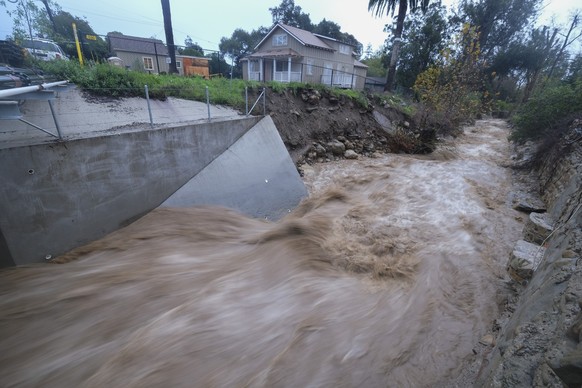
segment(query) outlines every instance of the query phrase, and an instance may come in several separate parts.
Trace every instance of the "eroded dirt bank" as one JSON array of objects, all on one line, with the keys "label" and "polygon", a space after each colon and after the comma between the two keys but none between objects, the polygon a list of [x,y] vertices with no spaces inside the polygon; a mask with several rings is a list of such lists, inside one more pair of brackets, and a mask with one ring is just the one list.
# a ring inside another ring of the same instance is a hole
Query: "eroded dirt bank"
[{"label": "eroded dirt bank", "polygon": [[546,217],[552,228],[541,243],[545,251],[541,262],[530,280],[524,286],[516,285],[515,293],[520,297],[507,306],[510,314],[497,336],[497,344],[483,364],[483,370],[477,381],[476,386],[494,387],[580,387],[582,383],[582,269],[581,261],[582,253],[582,119],[573,121],[568,129],[551,148],[545,148],[537,169],[531,172],[534,181],[539,181],[538,189],[547,207]]},{"label": "eroded dirt bank", "polygon": [[311,195],[294,212],[276,224],[253,220],[225,209],[209,208],[155,210],[134,224],[78,251],[80,259],[67,264],[8,269],[0,272],[0,386],[415,386],[447,385],[484,346],[478,342],[489,333],[504,296],[505,266],[510,249],[521,231],[523,216],[511,208],[511,174],[505,166],[509,157],[506,126],[502,121],[488,120],[466,129],[464,136],[446,143],[432,155],[418,156],[387,154],[377,159],[342,160],[303,168]]}]

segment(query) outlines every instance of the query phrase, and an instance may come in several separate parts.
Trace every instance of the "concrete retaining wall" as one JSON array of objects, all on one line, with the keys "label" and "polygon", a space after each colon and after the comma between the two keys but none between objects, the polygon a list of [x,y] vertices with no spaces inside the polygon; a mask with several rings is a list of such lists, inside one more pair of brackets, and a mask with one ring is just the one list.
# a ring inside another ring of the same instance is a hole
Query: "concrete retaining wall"
[{"label": "concrete retaining wall", "polygon": [[274,220],[278,219],[295,207],[300,199],[307,195],[307,191],[285,147],[271,118],[267,116],[185,185],[161,205],[171,207],[186,207],[203,204],[220,205],[236,209],[251,216]]},{"label": "concrete retaining wall", "polygon": [[[0,149],[0,175],[3,181],[0,197],[0,266],[17,265],[43,261],[49,255],[54,257],[76,247],[99,238],[130,223],[161,204],[235,143],[259,122],[259,118],[247,118],[153,130],[149,130],[75,140],[66,142]],[[269,165],[272,161],[255,159],[247,176],[251,177],[257,163]],[[298,188],[293,201],[296,205],[305,192]],[[265,144],[256,144],[247,141],[245,147],[265,147]],[[291,160],[286,166],[297,174]],[[243,167],[247,161],[242,158],[239,162]],[[267,130],[272,136],[274,125]],[[233,205],[233,201],[226,201],[225,206]],[[292,186],[297,185],[297,180],[291,179]],[[220,169],[215,169],[213,174],[221,174]],[[245,154],[253,155],[254,151],[250,150]],[[283,182],[280,190],[285,190]]]}]

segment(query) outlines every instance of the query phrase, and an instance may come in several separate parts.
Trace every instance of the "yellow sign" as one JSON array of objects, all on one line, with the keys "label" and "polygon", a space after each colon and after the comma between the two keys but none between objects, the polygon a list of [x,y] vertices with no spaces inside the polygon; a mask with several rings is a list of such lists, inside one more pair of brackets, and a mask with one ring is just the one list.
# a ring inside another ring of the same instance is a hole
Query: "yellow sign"
[{"label": "yellow sign", "polygon": [[97,39],[96,35],[85,35],[85,37],[87,40],[91,40],[96,41]]}]

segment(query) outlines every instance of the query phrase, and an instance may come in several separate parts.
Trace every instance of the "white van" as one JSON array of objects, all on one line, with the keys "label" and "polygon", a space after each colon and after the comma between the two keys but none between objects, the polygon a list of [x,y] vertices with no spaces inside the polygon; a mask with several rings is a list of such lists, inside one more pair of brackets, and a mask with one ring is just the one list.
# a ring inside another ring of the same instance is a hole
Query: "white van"
[{"label": "white van", "polygon": [[35,38],[31,40],[24,40],[21,45],[34,57],[40,60],[47,61],[59,59],[68,60],[68,57],[64,53],[62,49],[55,42],[45,39]]}]

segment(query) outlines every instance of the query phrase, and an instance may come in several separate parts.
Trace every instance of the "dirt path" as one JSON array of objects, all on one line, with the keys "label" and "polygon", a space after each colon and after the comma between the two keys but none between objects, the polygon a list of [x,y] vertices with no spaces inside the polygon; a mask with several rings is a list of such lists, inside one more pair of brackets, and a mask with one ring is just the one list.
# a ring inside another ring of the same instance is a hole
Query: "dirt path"
[{"label": "dirt path", "polygon": [[512,210],[509,198],[511,175],[502,165],[508,161],[507,129],[503,121],[482,121],[431,155],[422,157],[391,155],[378,159],[331,162],[306,169],[306,181],[312,196],[290,215],[276,224],[259,221],[223,209],[209,208],[156,210],[127,228],[87,247],[82,259],[65,265],[0,271],[0,386],[156,386],[442,386],[459,374],[464,363],[476,360],[473,350],[488,331],[496,315],[508,252],[522,229],[517,212]]}]

